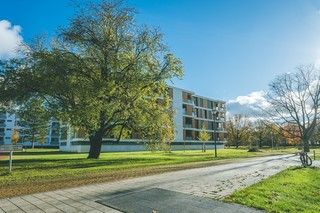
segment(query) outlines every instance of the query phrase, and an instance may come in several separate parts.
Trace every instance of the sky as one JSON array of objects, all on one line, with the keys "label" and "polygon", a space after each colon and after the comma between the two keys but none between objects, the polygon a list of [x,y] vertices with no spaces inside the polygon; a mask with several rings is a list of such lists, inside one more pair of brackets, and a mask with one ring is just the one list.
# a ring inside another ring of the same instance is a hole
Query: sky
[{"label": "sky", "polygon": [[[200,95],[227,101],[229,105],[229,110],[235,113],[249,111],[252,105],[263,104],[265,100],[264,96],[270,82],[278,75],[288,72],[293,72],[297,66],[311,63],[320,64],[320,0],[128,0],[124,3],[136,9],[137,13],[136,19],[137,23],[159,28],[164,33],[164,40],[174,54],[182,60],[185,73],[183,80],[174,80],[174,86],[194,91]],[[0,0],[0,57],[15,57],[15,47],[22,42],[30,42],[38,35],[54,36],[57,28],[67,25],[74,12],[71,0],[44,1],[40,0]]]}]

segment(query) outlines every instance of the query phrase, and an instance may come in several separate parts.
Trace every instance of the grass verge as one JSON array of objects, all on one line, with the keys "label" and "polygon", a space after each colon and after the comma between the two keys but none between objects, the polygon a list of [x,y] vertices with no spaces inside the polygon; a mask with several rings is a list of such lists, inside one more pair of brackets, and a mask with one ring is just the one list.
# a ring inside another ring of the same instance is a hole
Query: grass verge
[{"label": "grass verge", "polygon": [[[320,149],[319,148],[317,149],[311,149],[311,152],[309,152],[313,155],[315,150],[315,158],[316,160],[320,160]],[[312,155],[312,160],[314,160],[314,155],[313,157]]]},{"label": "grass verge", "polygon": [[265,180],[237,192],[225,198],[226,201],[230,202],[234,202],[248,206],[264,210],[268,212],[304,212],[313,213],[320,212],[320,168],[306,168],[294,167],[279,173]]},{"label": "grass verge", "polygon": [[247,152],[247,150],[230,149],[218,150],[218,158],[213,158],[214,154],[212,150],[208,151],[204,153],[200,151],[175,151],[171,153],[155,152],[156,153],[145,152],[102,153],[100,159],[96,160],[92,159],[86,159],[87,154],[70,153],[60,152],[57,150],[48,150],[37,149],[14,153],[13,172],[8,174],[7,170],[8,161],[2,158],[0,161],[0,198],[9,197],[26,194],[82,185],[85,184],[111,181],[166,172],[190,168],[201,167],[229,162],[235,159],[279,154],[294,153],[295,149],[277,150],[264,150],[261,152]]}]

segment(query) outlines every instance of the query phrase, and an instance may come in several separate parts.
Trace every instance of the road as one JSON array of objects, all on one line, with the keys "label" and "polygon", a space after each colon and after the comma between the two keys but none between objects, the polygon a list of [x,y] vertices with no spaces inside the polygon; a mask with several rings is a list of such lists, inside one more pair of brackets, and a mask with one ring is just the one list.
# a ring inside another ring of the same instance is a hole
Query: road
[{"label": "road", "polygon": [[162,174],[137,178],[108,183],[103,183],[68,189],[54,191],[29,195],[0,200],[0,212],[95,212],[119,212],[115,210],[100,204],[95,201],[114,196],[118,196],[124,193],[130,193],[155,188],[163,189],[209,198],[220,199],[238,189],[244,188],[281,171],[291,166],[300,165],[297,156],[289,155],[284,155],[280,156],[272,156],[239,160],[233,163],[202,168],[191,169],[166,173]]}]

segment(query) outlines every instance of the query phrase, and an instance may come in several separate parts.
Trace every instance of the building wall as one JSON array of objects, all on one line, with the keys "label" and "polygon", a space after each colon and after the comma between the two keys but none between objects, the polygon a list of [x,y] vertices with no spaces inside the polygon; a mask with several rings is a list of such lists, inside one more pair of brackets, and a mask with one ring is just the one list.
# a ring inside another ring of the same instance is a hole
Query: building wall
[{"label": "building wall", "polygon": [[[30,141],[30,135],[29,135],[25,133],[27,128],[27,127],[24,126],[20,124],[19,119],[15,114],[11,114],[4,112],[0,113],[0,145],[9,144],[13,143],[12,142],[11,138],[14,130],[18,130],[19,132],[19,143],[21,143],[26,146],[31,146],[32,144]],[[35,145],[40,146],[59,146],[60,131],[59,126],[59,122],[58,122],[54,120],[50,120],[49,122],[48,120],[48,134],[46,138],[45,143],[43,144],[36,142]]]},{"label": "building wall", "polygon": [[11,115],[8,113],[3,112],[1,113],[0,114],[0,145],[7,144],[11,144],[11,139],[13,131],[15,128],[15,114]]},{"label": "building wall", "polygon": [[180,142],[178,141],[183,141],[183,112],[182,105],[183,101],[182,94],[182,89],[176,88],[172,88],[172,106],[174,110],[174,117],[173,122],[174,120],[175,133],[175,137],[174,141]]}]

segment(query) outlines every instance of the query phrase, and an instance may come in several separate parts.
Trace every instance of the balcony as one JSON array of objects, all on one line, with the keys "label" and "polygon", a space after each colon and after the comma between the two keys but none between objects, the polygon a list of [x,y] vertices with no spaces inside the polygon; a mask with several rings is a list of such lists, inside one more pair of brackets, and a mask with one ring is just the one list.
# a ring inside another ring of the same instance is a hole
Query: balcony
[{"label": "balcony", "polygon": [[189,99],[183,101],[186,103],[188,103],[194,105],[194,104],[193,100]]},{"label": "balcony", "polygon": [[187,113],[189,112],[185,109],[183,109],[183,115],[190,116],[194,117],[195,115],[193,112],[189,113],[191,112]]},{"label": "balcony", "polygon": [[193,124],[184,124],[183,127],[186,128],[193,128],[192,125]]}]

